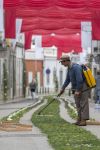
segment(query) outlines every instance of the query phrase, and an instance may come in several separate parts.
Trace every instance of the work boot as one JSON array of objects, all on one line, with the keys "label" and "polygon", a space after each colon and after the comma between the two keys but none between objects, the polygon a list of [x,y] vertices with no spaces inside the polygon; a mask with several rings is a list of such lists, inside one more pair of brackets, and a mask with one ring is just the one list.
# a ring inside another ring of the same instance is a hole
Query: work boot
[{"label": "work boot", "polygon": [[80,119],[76,119],[78,120],[74,123],[73,124],[75,125],[79,125],[81,120]]},{"label": "work boot", "polygon": [[86,120],[81,120],[78,125],[79,126],[86,126]]}]

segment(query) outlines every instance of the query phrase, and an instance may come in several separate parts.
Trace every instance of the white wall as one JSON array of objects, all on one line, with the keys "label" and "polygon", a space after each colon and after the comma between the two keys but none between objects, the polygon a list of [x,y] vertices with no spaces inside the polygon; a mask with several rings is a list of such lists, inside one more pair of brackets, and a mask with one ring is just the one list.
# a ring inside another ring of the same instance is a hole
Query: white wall
[{"label": "white wall", "polygon": [[43,48],[40,48],[39,47],[25,51],[25,59],[28,60],[43,60],[44,56],[43,55]]},{"label": "white wall", "polygon": [[86,50],[90,47],[91,49],[92,41],[92,27],[91,22],[81,22],[81,44],[82,48]]},{"label": "white wall", "polygon": [[[98,54],[94,53],[94,49],[93,51],[94,47],[98,47],[98,49],[99,49],[97,53],[99,53],[100,51],[100,42],[95,40],[96,41],[92,41],[92,54],[95,56]],[[97,71],[98,70],[100,69],[100,64],[95,63],[95,60],[93,58],[92,66],[93,72],[95,67]]]},{"label": "white wall", "polygon": [[0,0],[0,31],[4,31],[3,16],[3,0]]},{"label": "white wall", "polygon": [[[60,73],[59,75],[61,69],[63,72],[63,84],[66,78],[67,70],[68,69],[60,64],[62,63],[59,63],[58,59],[57,62],[57,73],[59,84],[60,82]],[[58,86],[61,87],[61,85]]]},{"label": "white wall", "polygon": [[[54,88],[53,77],[53,71],[54,67],[57,68],[57,63],[56,58],[51,58],[53,57],[49,58],[45,58],[44,61],[44,70],[43,74],[44,82],[44,87],[46,88],[50,88],[50,89]],[[50,76],[49,74],[50,78],[50,82],[51,83],[47,84],[47,77],[46,70],[49,69],[50,69]]]},{"label": "white wall", "polygon": [[2,31],[4,31],[3,20],[3,10],[4,9],[0,8],[0,31],[4,32]]},{"label": "white wall", "polygon": [[[60,64],[56,57],[55,58],[53,57],[48,57],[50,58],[46,57],[44,60],[44,75],[43,73],[44,81],[44,87],[46,88],[50,88],[48,89],[54,90],[55,85],[53,79],[53,72],[55,67],[57,71],[57,76],[59,84],[60,83],[59,79],[60,81],[60,74],[59,73],[61,69],[63,71],[63,75],[62,79],[63,77],[63,82],[64,82],[66,77],[66,73],[67,69],[65,67],[61,65],[61,62]],[[51,83],[47,84],[47,78],[46,69],[50,68],[48,69],[50,69],[50,82]]]},{"label": "white wall", "polygon": [[23,82],[23,60],[24,54],[23,56],[24,51],[23,53],[23,48],[19,47],[16,47],[16,96],[22,96],[22,92]]},{"label": "white wall", "polygon": [[80,52],[80,63],[86,63],[86,58],[87,54],[91,53],[92,45],[92,29],[91,22],[81,22],[81,46],[83,50],[81,54]]},{"label": "white wall", "polygon": [[23,48],[17,47],[16,50],[16,58],[23,58]]}]

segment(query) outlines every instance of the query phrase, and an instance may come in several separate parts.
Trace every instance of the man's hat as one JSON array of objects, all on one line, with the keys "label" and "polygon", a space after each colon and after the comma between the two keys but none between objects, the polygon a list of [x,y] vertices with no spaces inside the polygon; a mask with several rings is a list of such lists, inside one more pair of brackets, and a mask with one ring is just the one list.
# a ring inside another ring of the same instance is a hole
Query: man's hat
[{"label": "man's hat", "polygon": [[70,61],[70,57],[68,55],[64,55],[60,57],[60,61],[58,62],[69,61]]}]

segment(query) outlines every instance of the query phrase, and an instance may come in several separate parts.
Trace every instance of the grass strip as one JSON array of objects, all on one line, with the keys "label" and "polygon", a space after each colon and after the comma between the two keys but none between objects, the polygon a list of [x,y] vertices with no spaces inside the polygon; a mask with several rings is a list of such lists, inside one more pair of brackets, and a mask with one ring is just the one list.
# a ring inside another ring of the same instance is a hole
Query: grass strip
[{"label": "grass strip", "polygon": [[[71,124],[62,119],[59,115],[59,102],[55,100],[55,101],[46,108],[42,113],[42,115],[38,115],[39,110],[34,113],[32,117],[32,121],[35,125],[36,126],[41,129],[41,131],[47,135],[49,143],[50,143],[55,150],[91,150],[89,149],[96,150],[100,150],[100,140],[97,139],[96,136],[92,135],[89,131],[87,131],[82,128]],[[52,99],[52,97],[48,97],[48,101],[49,103]],[[42,109],[41,107],[40,109]]]},{"label": "grass strip", "polygon": [[69,106],[69,102],[67,101],[63,101],[65,102],[65,106],[67,109],[69,116],[74,119],[77,119],[78,116],[76,112],[76,108],[73,103],[70,103],[70,105],[75,109],[73,109]]}]

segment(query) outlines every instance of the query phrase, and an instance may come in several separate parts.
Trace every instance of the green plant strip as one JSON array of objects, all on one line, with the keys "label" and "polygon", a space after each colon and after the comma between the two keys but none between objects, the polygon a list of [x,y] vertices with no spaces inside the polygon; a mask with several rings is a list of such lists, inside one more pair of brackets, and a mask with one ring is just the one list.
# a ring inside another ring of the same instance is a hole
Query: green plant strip
[{"label": "green plant strip", "polygon": [[[55,150],[91,150],[100,150],[100,140],[98,139],[88,131],[87,131],[82,128],[71,124],[63,120],[59,115],[59,102],[55,100],[55,101],[46,108],[41,114],[42,115],[38,115],[38,113],[42,108],[33,114],[32,119],[32,121],[35,125],[36,126],[41,129],[41,131],[47,135],[49,143],[50,143]],[[52,99],[52,97],[48,97],[48,101],[49,103]]]}]

